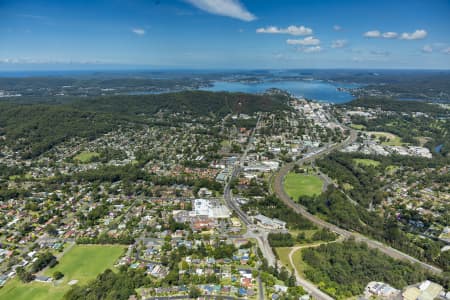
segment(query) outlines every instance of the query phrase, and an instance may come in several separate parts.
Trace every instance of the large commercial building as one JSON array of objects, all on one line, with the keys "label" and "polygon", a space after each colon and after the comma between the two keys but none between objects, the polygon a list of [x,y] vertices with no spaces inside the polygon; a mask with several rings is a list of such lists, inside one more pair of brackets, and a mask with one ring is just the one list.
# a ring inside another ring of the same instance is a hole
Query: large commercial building
[{"label": "large commercial building", "polygon": [[209,218],[230,218],[231,214],[230,210],[224,205],[217,200],[195,199],[193,205],[193,209],[190,213],[190,216],[206,216]]}]

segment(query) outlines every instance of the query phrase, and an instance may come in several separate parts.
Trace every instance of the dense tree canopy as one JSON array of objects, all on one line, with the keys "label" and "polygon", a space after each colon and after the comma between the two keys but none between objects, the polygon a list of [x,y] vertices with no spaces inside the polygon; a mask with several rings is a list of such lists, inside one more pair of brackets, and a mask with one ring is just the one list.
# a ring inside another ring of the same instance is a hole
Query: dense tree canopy
[{"label": "dense tree canopy", "polygon": [[343,243],[335,243],[325,244],[315,248],[309,248],[302,250],[302,258],[311,268],[305,271],[306,276],[312,281],[317,284],[329,294],[339,299],[342,299],[361,294],[365,286],[371,281],[379,281],[386,282],[395,287],[400,289],[409,284],[420,282],[426,278],[425,274],[418,268],[405,262],[393,259],[383,254],[377,250],[369,249],[366,244],[357,243],[353,241],[347,241]]},{"label": "dense tree canopy", "polygon": [[[61,142],[74,137],[93,139],[120,126],[136,126],[143,123],[153,122],[145,118],[161,111],[172,113],[222,117],[230,113],[243,113],[252,114],[257,111],[273,111],[288,109],[286,97],[279,95],[255,95],[239,93],[218,93],[198,91],[187,91],[183,92],[136,96],[108,96],[70,101],[66,103],[46,104],[19,104],[11,102],[0,103],[0,135],[5,135],[7,143],[11,145],[13,149],[21,151],[26,159],[38,156]],[[165,125],[175,126],[174,122],[169,122]]]},{"label": "dense tree canopy", "polygon": [[64,297],[64,299],[69,300],[97,299],[99,300],[103,299],[128,300],[131,295],[135,294],[135,289],[144,285],[150,281],[143,270],[122,269],[117,273],[107,269],[93,281],[85,286],[74,286]]}]

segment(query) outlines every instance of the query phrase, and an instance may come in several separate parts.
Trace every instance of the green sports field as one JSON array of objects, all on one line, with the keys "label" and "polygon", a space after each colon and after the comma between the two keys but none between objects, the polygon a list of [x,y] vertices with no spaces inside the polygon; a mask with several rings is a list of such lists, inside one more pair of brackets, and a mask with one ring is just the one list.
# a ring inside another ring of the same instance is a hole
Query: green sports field
[{"label": "green sports field", "polygon": [[375,160],[369,159],[353,159],[353,162],[358,165],[369,166],[378,167],[376,166],[380,165],[380,162]]},{"label": "green sports field", "polygon": [[85,151],[87,152],[82,152],[76,155],[73,159],[82,163],[86,163],[91,162],[92,159],[100,156],[100,154],[96,152],[89,152]]},{"label": "green sports field", "polygon": [[297,200],[301,196],[305,196],[303,195],[309,196],[318,195],[322,192],[323,184],[322,180],[317,176],[313,175],[309,175],[294,173],[290,172],[285,178],[284,186],[287,193],[292,199]]},{"label": "green sports field", "polygon": [[357,130],[363,130],[367,127],[361,124],[351,124],[350,127]]},{"label": "green sports field", "polygon": [[380,143],[383,145],[392,146],[399,146],[403,145],[403,143],[400,137],[394,134],[387,132],[381,132],[371,131],[366,134],[373,135],[378,139],[381,139],[379,138],[383,137],[389,140]]},{"label": "green sports field", "polygon": [[47,276],[52,276],[55,271],[60,271],[65,275],[59,283],[44,283],[34,282],[25,284],[21,282],[16,278],[5,285],[0,291],[0,300],[7,300],[11,299],[18,300],[56,300],[61,299],[70,288],[68,282],[72,280],[78,280],[78,284],[84,284],[93,279],[107,268],[112,268],[114,264],[124,251],[124,246],[108,245],[76,245],[71,249],[59,260],[59,264],[55,267],[51,269],[47,269],[43,274]]}]

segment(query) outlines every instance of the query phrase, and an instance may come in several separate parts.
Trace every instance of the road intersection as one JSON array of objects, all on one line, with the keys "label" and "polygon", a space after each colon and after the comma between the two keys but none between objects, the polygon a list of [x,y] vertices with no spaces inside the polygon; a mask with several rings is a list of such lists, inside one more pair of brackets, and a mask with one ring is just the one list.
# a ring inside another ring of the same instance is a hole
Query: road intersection
[{"label": "road intersection", "polygon": [[[282,166],[274,178],[273,183],[273,191],[283,203],[319,227],[326,228],[340,235],[342,239],[353,237],[355,240],[366,243],[369,247],[377,249],[391,257],[397,259],[406,260],[417,265],[430,272],[439,274],[443,271],[436,267],[423,262],[380,242],[364,236],[358,233],[346,230],[325,221],[311,214],[302,206],[295,202],[289,197],[284,189],[284,178],[295,165],[301,165],[313,162],[317,159],[332,152],[343,148],[349,145],[355,141],[357,137],[357,132],[350,129],[350,136],[340,143],[329,144],[313,152],[307,153],[300,159]],[[246,148],[234,168],[224,188],[224,199],[229,208],[236,213],[239,218],[247,228],[247,232],[243,235],[248,238],[253,238],[257,241],[258,245],[267,261],[270,266],[279,265],[270,245],[267,238],[269,230],[261,228],[253,224],[247,215],[241,210],[239,205],[232,196],[231,185],[232,180],[238,177],[249,150],[252,146],[256,129],[251,132]],[[297,280],[297,284],[301,285],[314,299],[325,300],[329,300],[333,299],[322,291],[312,283],[299,276],[298,272],[294,268],[294,272]],[[265,298],[262,290],[260,288],[260,299]],[[290,253],[289,258],[293,266],[292,255],[295,251]],[[259,118],[255,129],[258,128]]]}]

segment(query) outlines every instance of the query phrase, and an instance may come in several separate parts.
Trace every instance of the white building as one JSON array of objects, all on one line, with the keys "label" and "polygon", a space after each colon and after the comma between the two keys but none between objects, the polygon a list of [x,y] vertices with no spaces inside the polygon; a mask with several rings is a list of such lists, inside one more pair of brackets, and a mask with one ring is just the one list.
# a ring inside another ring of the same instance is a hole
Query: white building
[{"label": "white building", "polygon": [[206,216],[210,218],[230,218],[231,214],[230,210],[225,206],[221,204],[215,200],[199,199],[195,199],[193,205],[193,210],[190,212],[190,216]]},{"label": "white building", "polygon": [[417,285],[407,287],[402,294],[404,300],[432,300],[436,298],[440,295],[443,290],[442,286],[436,283],[427,280]]},{"label": "white building", "polygon": [[273,218],[273,219],[260,214],[257,215],[253,217],[258,223],[260,226],[271,229],[285,229],[286,223],[286,222]]},{"label": "white building", "polygon": [[288,291],[288,287],[283,285],[274,285],[274,288],[275,292],[281,292],[286,293]]},{"label": "white building", "polygon": [[398,290],[394,288],[388,284],[383,282],[378,282],[372,281],[374,282],[371,282],[366,286],[365,291],[366,293],[372,296],[375,296],[387,298],[391,297],[400,293],[400,290]]}]

